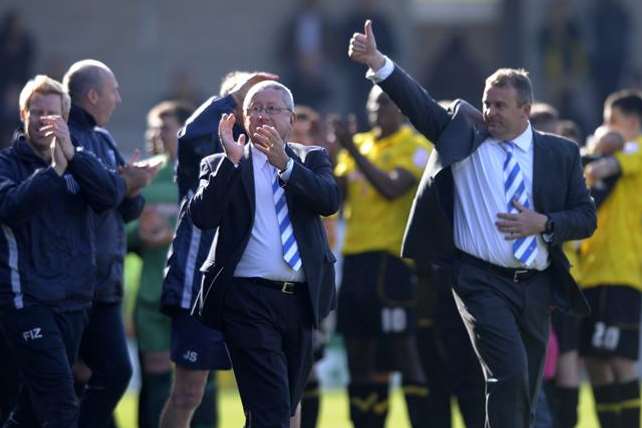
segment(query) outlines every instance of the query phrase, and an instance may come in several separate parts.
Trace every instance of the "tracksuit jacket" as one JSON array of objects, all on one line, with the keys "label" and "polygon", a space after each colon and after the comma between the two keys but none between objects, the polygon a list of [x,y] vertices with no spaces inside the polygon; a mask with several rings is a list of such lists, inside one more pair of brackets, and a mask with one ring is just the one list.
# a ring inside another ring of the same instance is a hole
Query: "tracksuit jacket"
[{"label": "tracksuit jacket", "polygon": [[76,105],[72,105],[69,118],[69,127],[74,143],[90,151],[103,163],[116,186],[118,191],[117,206],[113,209],[98,213],[94,216],[96,245],[96,258],[95,301],[103,303],[114,303],[122,301],[123,291],[123,270],[126,245],[125,223],[133,220],[139,217],[144,207],[144,199],[141,195],[130,198],[125,196],[126,190],[125,181],[119,175],[117,169],[126,163],[119,152],[113,139],[106,129],[96,126],[96,122],[91,115]]},{"label": "tracksuit jacket", "polygon": [[111,209],[117,205],[119,196],[118,185],[93,154],[78,147],[63,176],[59,176],[51,166],[36,154],[23,135],[17,135],[10,147],[0,152],[0,274],[0,308],[11,306],[20,309],[30,305],[41,304],[61,312],[88,308],[93,300],[96,268],[93,222],[92,215]]}]

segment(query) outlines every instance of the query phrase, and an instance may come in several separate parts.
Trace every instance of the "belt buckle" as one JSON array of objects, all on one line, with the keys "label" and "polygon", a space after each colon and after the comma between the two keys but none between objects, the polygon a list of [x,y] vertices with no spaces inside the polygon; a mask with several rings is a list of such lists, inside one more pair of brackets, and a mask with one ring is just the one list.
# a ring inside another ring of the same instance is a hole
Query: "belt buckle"
[{"label": "belt buckle", "polygon": [[286,281],[282,283],[281,292],[285,294],[293,295],[294,294],[295,283]]},{"label": "belt buckle", "polygon": [[528,270],[515,270],[514,273],[513,278],[513,282],[518,283],[520,280],[519,276],[522,274],[528,273]]}]

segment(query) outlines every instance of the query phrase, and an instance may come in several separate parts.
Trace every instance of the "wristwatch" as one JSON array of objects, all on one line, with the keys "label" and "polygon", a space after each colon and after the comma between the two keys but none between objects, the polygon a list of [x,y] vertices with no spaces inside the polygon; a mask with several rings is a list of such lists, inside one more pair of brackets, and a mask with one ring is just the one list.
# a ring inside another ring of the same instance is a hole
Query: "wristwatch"
[{"label": "wristwatch", "polygon": [[546,215],[547,219],[545,226],[544,234],[551,235],[554,233],[554,223],[550,216],[548,215]]},{"label": "wristwatch", "polygon": [[294,162],[294,160],[290,157],[286,163],[286,164],[283,170],[279,170],[279,174],[281,174],[288,170]]},{"label": "wristwatch", "polygon": [[546,214],[547,220],[545,224],[545,230],[541,233],[542,238],[545,243],[549,244],[552,242],[554,233],[554,223],[551,217],[547,214],[547,216]]}]

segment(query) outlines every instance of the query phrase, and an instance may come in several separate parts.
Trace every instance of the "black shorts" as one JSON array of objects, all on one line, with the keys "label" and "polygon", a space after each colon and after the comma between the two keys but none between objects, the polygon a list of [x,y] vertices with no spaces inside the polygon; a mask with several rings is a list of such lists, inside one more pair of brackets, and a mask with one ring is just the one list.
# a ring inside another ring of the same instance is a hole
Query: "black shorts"
[{"label": "black shorts", "polygon": [[342,284],[339,292],[337,316],[337,331],[348,337],[373,338],[391,334],[414,334],[416,323],[415,300],[416,278],[411,267],[401,259],[385,252],[368,252],[359,254],[346,256],[343,262]]},{"label": "black shorts", "polygon": [[626,286],[607,285],[588,289],[584,292],[591,308],[591,314],[582,321],[581,328],[580,355],[591,357],[609,357],[618,356],[637,361],[639,354],[639,328],[641,308],[640,292],[636,289]]},{"label": "black shorts", "polygon": [[185,313],[181,313],[172,318],[171,327],[171,361],[184,368],[195,370],[227,370],[231,368],[231,362],[221,333],[205,326],[193,317]]},{"label": "black shorts", "polygon": [[580,344],[580,328],[582,321],[582,319],[571,314],[556,310],[552,312],[551,318],[553,330],[557,338],[560,354],[573,351],[578,351]]}]

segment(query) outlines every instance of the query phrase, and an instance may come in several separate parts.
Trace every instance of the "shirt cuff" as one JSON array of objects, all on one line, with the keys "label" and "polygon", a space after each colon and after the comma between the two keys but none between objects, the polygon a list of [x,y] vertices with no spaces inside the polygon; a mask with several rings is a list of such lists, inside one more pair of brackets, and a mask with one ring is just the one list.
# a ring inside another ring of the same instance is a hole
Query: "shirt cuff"
[{"label": "shirt cuff", "polygon": [[278,172],[280,180],[284,182],[285,183],[287,183],[291,175],[293,168],[294,164],[294,160],[291,158],[287,161],[286,168],[282,171]]},{"label": "shirt cuff", "polygon": [[375,71],[369,68],[366,74],[366,78],[372,81],[376,84],[384,80],[390,76],[394,70],[394,63],[388,56],[384,56],[385,62],[383,66],[379,70]]}]

